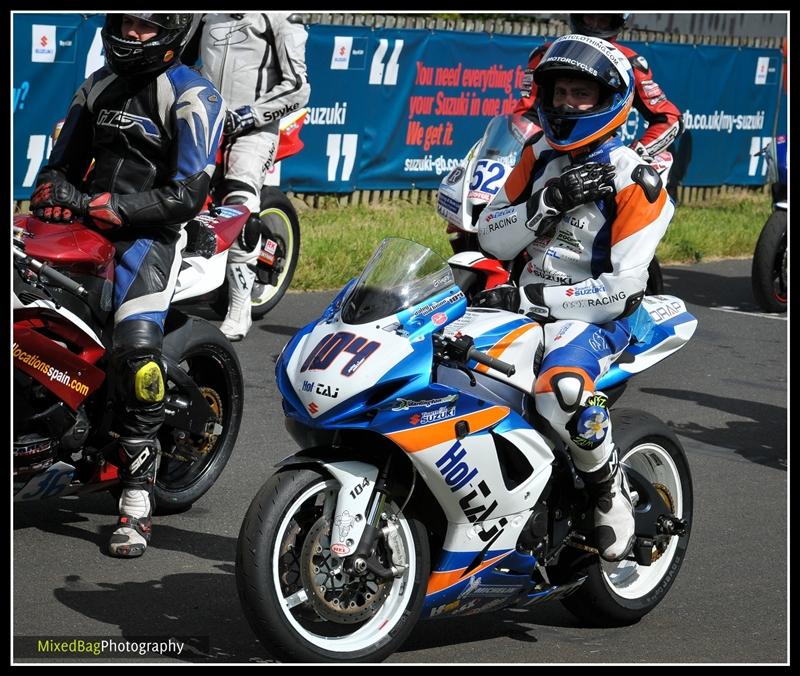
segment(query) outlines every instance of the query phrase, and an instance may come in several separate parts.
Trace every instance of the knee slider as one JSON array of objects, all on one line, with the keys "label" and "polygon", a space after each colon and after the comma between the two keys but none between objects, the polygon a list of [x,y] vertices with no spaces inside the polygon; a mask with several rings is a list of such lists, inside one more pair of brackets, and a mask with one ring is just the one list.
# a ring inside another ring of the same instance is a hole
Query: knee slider
[{"label": "knee slider", "polygon": [[566,428],[570,435],[571,441],[580,448],[587,450],[592,450],[600,446],[606,438],[610,424],[610,417],[607,405],[607,398],[600,393],[590,396],[584,404],[578,406],[574,414],[567,423]]},{"label": "knee slider", "polygon": [[562,373],[551,378],[552,387],[558,401],[560,407],[566,412],[571,412],[575,411],[582,397],[584,389],[584,382],[581,377],[573,373]]},{"label": "knee slider", "polygon": [[164,400],[165,390],[163,371],[160,361],[155,355],[148,355],[141,358],[129,360],[128,366],[133,375],[134,394],[139,401],[146,403],[158,403]]}]

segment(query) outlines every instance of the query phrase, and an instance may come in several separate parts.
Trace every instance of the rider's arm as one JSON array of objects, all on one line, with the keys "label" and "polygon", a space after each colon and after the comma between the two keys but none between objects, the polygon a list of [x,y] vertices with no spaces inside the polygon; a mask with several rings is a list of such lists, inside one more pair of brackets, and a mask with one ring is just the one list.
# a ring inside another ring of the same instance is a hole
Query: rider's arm
[{"label": "rider's arm", "polygon": [[[531,305],[548,307],[552,319],[576,319],[592,323],[605,323],[631,314],[641,302],[647,282],[649,265],[674,213],[674,207],[656,171],[639,159],[625,167],[617,163],[616,194],[612,207],[613,214],[609,229],[610,247],[608,266],[611,270],[576,284],[555,286],[529,285],[524,289]],[[526,310],[524,298],[520,308]]]},{"label": "rider's arm", "polygon": [[167,81],[160,81],[158,86],[159,106],[165,117],[164,125],[173,132],[171,147],[162,150],[174,158],[174,173],[162,186],[146,192],[130,194],[114,194],[110,196],[109,207],[121,221],[113,225],[152,226],[182,223],[196,216],[204,204],[215,167],[216,151],[219,144],[224,118],[224,105],[221,96],[211,83],[193,70],[182,66],[161,75]]},{"label": "rider's arm", "polygon": [[652,156],[664,150],[683,133],[684,127],[680,110],[671,102],[667,98],[660,86],[654,81],[652,72],[646,59],[627,48],[621,48],[631,62],[635,80],[635,89],[634,106],[648,124],[647,129],[637,142],[643,145],[646,153]]},{"label": "rider's arm", "polygon": [[[86,102],[89,92],[97,82],[97,88],[102,89],[109,80],[102,77],[103,70],[87,78],[74,95],[61,130],[47,162],[41,169],[36,182],[37,186],[43,183],[65,181],[75,186],[80,186],[92,161],[92,148],[93,126],[92,117]],[[104,71],[107,76],[110,71]]]},{"label": "rider's arm", "polygon": [[277,62],[282,79],[256,100],[253,106],[256,111],[256,125],[260,126],[271,123],[300,108],[308,102],[310,93],[305,60],[307,33],[302,25],[290,22],[285,14],[273,13],[263,15],[267,24],[266,34],[274,39],[274,57]]}]

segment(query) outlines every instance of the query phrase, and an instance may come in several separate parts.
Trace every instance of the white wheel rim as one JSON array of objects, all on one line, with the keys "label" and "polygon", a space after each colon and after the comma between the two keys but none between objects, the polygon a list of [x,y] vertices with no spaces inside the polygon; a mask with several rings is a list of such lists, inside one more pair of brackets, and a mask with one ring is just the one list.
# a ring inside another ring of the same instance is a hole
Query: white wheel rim
[{"label": "white wheel rim", "polygon": [[[634,561],[627,559],[617,563],[600,561],[604,577],[607,583],[619,597],[630,599],[643,598],[659,585],[672,563],[678,544],[679,538],[673,535],[666,549],[657,560],[653,561],[650,566],[641,566]],[[621,458],[621,462],[637,471],[654,484],[661,484],[667,488],[674,502],[675,516],[682,517],[684,508],[684,498],[679,471],[673,459],[663,447],[652,443],[644,443],[633,448]]]},{"label": "white wheel rim", "polygon": [[278,274],[277,284],[263,284],[257,280],[256,283],[263,287],[261,294],[256,297],[251,297],[251,302],[253,306],[259,306],[268,302],[278,293],[290,271],[290,263],[294,246],[293,230],[288,216],[282,209],[276,208],[271,208],[260,212],[259,218],[263,218],[268,215],[273,214],[278,216],[284,223],[286,227],[285,237],[286,251],[286,260],[283,270]]},{"label": "white wheel rim", "polygon": [[[279,554],[284,537],[293,517],[304,503],[324,491],[331,489],[336,490],[339,484],[333,480],[316,484],[301,494],[293,503],[279,525],[271,560],[272,580],[282,613],[297,634],[316,647],[335,653],[352,653],[374,646],[394,628],[409,605],[416,573],[413,539],[409,524],[402,514],[398,514],[397,524],[406,552],[408,566],[403,577],[395,579],[390,592],[378,612],[370,619],[350,634],[336,637],[330,637],[314,633],[300,623],[291,612],[291,605],[297,592],[285,598],[280,582]],[[395,507],[387,502],[386,510],[396,514]]]}]

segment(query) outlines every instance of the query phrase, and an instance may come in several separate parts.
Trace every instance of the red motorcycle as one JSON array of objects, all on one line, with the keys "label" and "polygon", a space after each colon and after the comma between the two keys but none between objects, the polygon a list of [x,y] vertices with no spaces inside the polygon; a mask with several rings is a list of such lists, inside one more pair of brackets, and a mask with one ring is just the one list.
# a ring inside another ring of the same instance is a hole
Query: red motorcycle
[{"label": "red motorcycle", "polygon": [[[115,442],[110,432],[112,407],[106,374],[108,352],[113,326],[114,247],[105,237],[80,223],[47,223],[27,214],[14,216],[13,339],[13,489],[15,502],[107,489],[119,490]],[[162,355],[166,366],[166,420],[160,431],[161,457],[155,485],[156,510],[162,513],[186,509],[210,489],[223,470],[233,450],[241,423],[244,389],[241,368],[233,346],[214,325],[171,308],[166,320]],[[176,297],[190,298],[224,277],[226,252],[250,215],[245,206],[232,206],[201,214],[193,224],[194,243],[202,242],[202,252],[184,251],[185,265],[179,275]]]}]

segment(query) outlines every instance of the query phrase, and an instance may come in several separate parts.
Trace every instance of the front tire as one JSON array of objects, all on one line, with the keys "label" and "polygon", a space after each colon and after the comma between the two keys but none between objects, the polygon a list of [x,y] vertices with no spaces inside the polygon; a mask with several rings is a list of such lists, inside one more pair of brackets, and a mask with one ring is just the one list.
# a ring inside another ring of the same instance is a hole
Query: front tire
[{"label": "front tire", "polygon": [[242,524],[237,544],[236,575],[239,598],[250,625],[266,650],[279,659],[302,662],[375,662],[384,659],[402,644],[417,622],[422,609],[430,567],[430,556],[426,530],[419,521],[405,516],[393,502],[387,501],[386,510],[399,529],[408,565],[402,577],[382,580],[369,573],[364,576],[352,576],[342,570],[342,561],[327,549],[331,524],[326,516],[334,506],[340,484],[317,469],[287,468],[272,476],[254,498]]},{"label": "front tire", "polygon": [[787,250],[787,212],[780,209],[772,213],[761,232],[754,252],[751,276],[753,294],[758,304],[764,312],[773,313],[786,312],[788,303]]},{"label": "front tire", "polygon": [[612,411],[613,438],[622,464],[633,468],[651,482],[675,516],[687,522],[685,535],[671,537],[664,550],[653,547],[651,566],[641,566],[630,558],[612,564],[592,556],[584,571],[588,577],[575,593],[563,599],[563,604],[580,619],[593,626],[621,626],[635,623],[661,602],[674,582],[685,557],[692,525],[693,493],[691,474],[685,452],[674,433],[656,417],[641,411],[626,409]]},{"label": "front tire", "polygon": [[[206,321],[195,318],[189,336],[180,354],[179,367],[189,373],[214,413],[214,419],[209,421],[208,432],[205,436],[194,435],[187,430],[184,439],[176,439],[175,429],[169,426],[169,415],[158,436],[162,451],[154,489],[157,514],[184,511],[209,490],[221,474],[231,455],[237,439],[242,417],[244,394],[243,378],[238,358],[231,344],[217,328]],[[177,387],[167,374],[167,396],[177,392]]]}]

